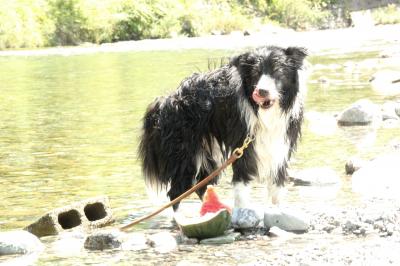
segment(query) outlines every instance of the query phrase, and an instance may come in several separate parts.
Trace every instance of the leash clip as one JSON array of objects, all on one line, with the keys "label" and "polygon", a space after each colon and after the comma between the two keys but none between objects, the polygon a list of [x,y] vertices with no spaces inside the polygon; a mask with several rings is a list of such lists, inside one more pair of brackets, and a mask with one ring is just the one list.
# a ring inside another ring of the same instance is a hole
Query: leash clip
[{"label": "leash clip", "polygon": [[254,137],[252,137],[249,135],[248,134],[244,141],[242,146],[240,148],[236,148],[233,152],[236,156],[237,158],[241,158],[243,155],[244,151],[249,145],[253,140],[254,142]]}]

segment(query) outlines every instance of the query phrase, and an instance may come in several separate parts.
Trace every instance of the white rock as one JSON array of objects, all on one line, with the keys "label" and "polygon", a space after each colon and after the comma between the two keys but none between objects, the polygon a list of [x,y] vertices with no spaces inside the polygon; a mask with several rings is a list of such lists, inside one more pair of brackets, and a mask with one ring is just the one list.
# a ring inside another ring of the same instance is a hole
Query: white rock
[{"label": "white rock", "polygon": [[270,228],[275,226],[283,230],[291,232],[303,232],[307,231],[310,225],[310,221],[307,215],[299,212],[287,209],[282,209],[275,207],[265,209],[264,217],[264,227]]},{"label": "white rock", "polygon": [[336,119],[332,115],[324,113],[314,112],[316,111],[309,111],[311,112],[307,112],[305,116],[308,122],[308,127],[309,131],[316,135],[323,136],[327,136],[334,135],[336,132],[338,128]]},{"label": "white rock", "polygon": [[149,247],[147,244],[147,239],[144,233],[130,233],[126,235],[127,239],[122,243],[122,249],[125,250],[134,251],[141,250],[149,248]]},{"label": "white rock", "polygon": [[294,183],[299,185],[314,186],[326,186],[338,184],[340,183],[340,178],[339,176],[333,169],[325,167],[321,167],[317,168],[312,168],[301,170],[297,172],[295,172],[293,177]]},{"label": "white rock", "polygon": [[274,226],[270,228],[269,233],[271,237],[274,237],[285,238],[285,239],[294,237],[295,235],[295,234],[285,231],[279,228],[279,227]]},{"label": "white rock", "polygon": [[177,247],[177,242],[175,238],[171,233],[167,232],[162,232],[151,235],[148,237],[150,245],[155,248],[156,251],[160,253],[167,253],[172,251],[176,249]]},{"label": "white rock", "polygon": [[257,226],[261,221],[262,217],[259,216],[256,211],[252,209],[242,208],[234,208],[232,212],[232,218],[231,222],[233,227],[236,228],[240,228],[244,229],[249,228],[253,228]]},{"label": "white rock", "polygon": [[73,231],[72,232],[66,231],[67,232],[62,232],[57,236],[57,240],[54,241],[51,245],[51,251],[58,256],[63,257],[69,257],[79,255],[82,251],[84,244],[84,243],[86,236],[83,232]]},{"label": "white rock", "polygon": [[396,102],[395,105],[395,113],[398,114],[396,115],[400,117],[400,102]]},{"label": "white rock", "polygon": [[400,95],[400,82],[394,82],[399,80],[400,78],[400,71],[387,70],[383,70],[378,72],[377,72],[372,76],[370,80],[372,89],[379,93],[387,96],[392,95]]},{"label": "white rock", "polygon": [[391,102],[387,102],[382,105],[382,116],[383,120],[390,119],[396,119],[396,120],[400,119],[400,118],[397,113],[397,111],[400,111],[400,104],[395,102],[389,101]]},{"label": "white rock", "polygon": [[352,190],[357,193],[359,193],[366,197],[393,198],[400,199],[400,152],[396,152],[383,155],[369,162],[354,173],[352,177]]},{"label": "white rock", "polygon": [[382,119],[382,115],[378,106],[367,99],[361,99],[354,103],[349,107],[344,110],[338,117],[338,123],[343,126],[362,125],[367,125],[376,122],[380,122]]},{"label": "white rock", "polygon": [[34,235],[26,231],[22,230],[18,230],[14,231],[0,232],[0,255],[24,254],[42,251],[44,247],[38,238]]}]

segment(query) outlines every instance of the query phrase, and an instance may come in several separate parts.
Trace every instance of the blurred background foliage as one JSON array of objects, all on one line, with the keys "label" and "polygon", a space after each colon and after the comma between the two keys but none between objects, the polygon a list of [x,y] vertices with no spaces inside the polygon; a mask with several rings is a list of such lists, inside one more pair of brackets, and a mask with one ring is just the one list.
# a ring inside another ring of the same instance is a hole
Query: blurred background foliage
[{"label": "blurred background foliage", "polygon": [[[195,0],[48,0],[0,0],[0,49],[83,44],[84,42],[99,43],[150,38],[163,38],[179,36],[198,36],[212,33],[217,34],[226,34],[233,31],[256,30],[267,23],[272,23],[298,30],[325,28],[331,27],[334,16],[332,9],[338,1],[334,0],[210,0],[203,1]],[[399,8],[394,4],[387,7],[378,9],[373,15],[378,19],[379,23],[399,23],[400,13]],[[390,18],[384,15],[390,13]]]}]

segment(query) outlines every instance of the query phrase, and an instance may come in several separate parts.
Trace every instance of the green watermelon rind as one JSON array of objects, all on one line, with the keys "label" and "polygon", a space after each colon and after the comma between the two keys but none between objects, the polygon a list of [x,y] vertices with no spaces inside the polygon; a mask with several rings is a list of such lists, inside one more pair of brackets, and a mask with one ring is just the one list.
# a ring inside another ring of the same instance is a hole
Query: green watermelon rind
[{"label": "green watermelon rind", "polygon": [[175,220],[182,231],[187,237],[191,238],[195,238],[202,239],[215,237],[223,235],[226,230],[230,224],[231,220],[231,215],[228,210],[223,209],[211,215],[207,214],[205,217],[191,218],[187,219],[183,217],[176,216]]}]

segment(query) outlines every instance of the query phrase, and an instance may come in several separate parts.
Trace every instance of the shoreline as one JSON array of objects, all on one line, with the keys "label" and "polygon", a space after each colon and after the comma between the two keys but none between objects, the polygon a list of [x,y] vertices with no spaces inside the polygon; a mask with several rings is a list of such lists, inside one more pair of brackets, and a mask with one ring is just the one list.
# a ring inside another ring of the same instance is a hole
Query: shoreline
[{"label": "shoreline", "polygon": [[111,43],[83,45],[77,46],[43,48],[23,50],[6,50],[0,51],[0,57],[15,56],[48,56],[53,55],[66,56],[102,53],[134,52],[153,51],[174,51],[194,49],[231,50],[237,50],[247,48],[252,48],[264,45],[293,46],[301,46],[306,47],[311,53],[319,53],[333,49],[338,49],[343,53],[355,51],[367,51],[372,47],[366,48],[362,47],[369,42],[376,42],[376,46],[388,44],[400,44],[400,36],[396,33],[400,31],[400,24],[392,25],[381,25],[370,27],[356,27],[337,29],[322,30],[298,32],[288,29],[276,28],[266,28],[265,30],[245,36],[240,32],[235,32],[229,35],[214,35],[199,37],[180,37],[169,39],[151,39],[135,41],[127,41]]}]

